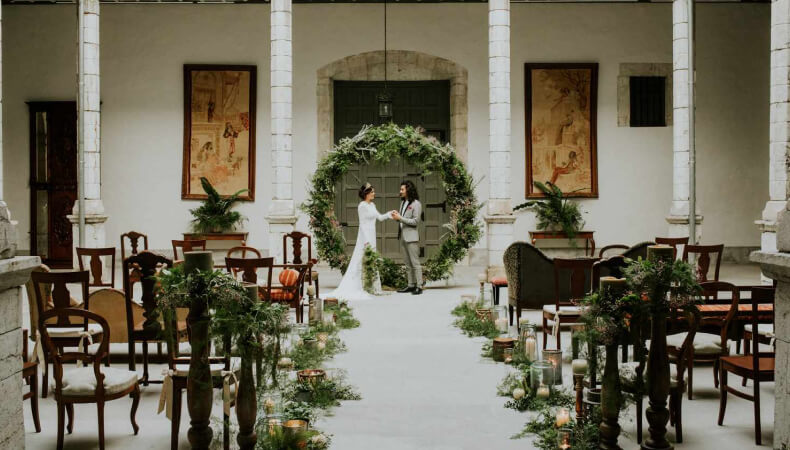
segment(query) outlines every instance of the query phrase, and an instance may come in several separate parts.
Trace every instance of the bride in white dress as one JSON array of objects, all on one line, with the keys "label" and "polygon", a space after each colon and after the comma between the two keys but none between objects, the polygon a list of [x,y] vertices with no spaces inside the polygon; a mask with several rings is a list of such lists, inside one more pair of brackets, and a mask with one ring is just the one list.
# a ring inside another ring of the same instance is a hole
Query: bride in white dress
[{"label": "bride in white dress", "polygon": [[[362,200],[358,206],[359,225],[357,238],[352,256],[347,269],[337,289],[326,296],[353,301],[371,299],[372,295],[364,290],[363,283],[362,265],[366,244],[376,250],[376,222],[391,219],[391,213],[380,214],[373,202],[375,191],[371,183],[366,183],[359,189],[359,196]],[[374,283],[374,293],[381,294],[381,285],[378,276]]]}]

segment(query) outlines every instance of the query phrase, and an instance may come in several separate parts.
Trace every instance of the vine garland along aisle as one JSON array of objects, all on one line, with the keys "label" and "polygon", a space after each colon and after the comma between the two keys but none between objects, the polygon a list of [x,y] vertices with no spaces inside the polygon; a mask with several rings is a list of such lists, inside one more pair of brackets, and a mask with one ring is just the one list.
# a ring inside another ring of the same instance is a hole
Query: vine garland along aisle
[{"label": "vine garland along aisle", "polygon": [[[334,268],[345,272],[349,261],[345,253],[346,243],[341,225],[335,214],[335,187],[351,167],[357,164],[386,163],[394,159],[399,158],[416,167],[424,174],[437,173],[440,177],[446,196],[447,207],[450,212],[450,222],[444,225],[445,231],[438,252],[424,261],[423,272],[425,281],[434,281],[448,278],[452,273],[454,264],[466,256],[468,250],[482,237],[482,227],[476,217],[481,207],[476,198],[474,180],[450,144],[441,144],[434,138],[423,135],[420,130],[409,126],[403,128],[391,123],[375,127],[366,125],[355,137],[342,139],[319,164],[311,180],[311,187],[307,201],[300,208],[311,217],[309,224],[314,234],[319,258]],[[370,248],[365,251],[363,266],[363,280],[371,281],[379,272],[383,286],[402,287],[406,285],[406,269]]]}]

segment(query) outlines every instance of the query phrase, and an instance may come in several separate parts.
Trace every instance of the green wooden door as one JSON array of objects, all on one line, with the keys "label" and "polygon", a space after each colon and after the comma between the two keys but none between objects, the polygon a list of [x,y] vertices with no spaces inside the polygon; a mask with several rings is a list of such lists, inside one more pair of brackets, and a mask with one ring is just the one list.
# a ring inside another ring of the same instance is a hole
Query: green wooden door
[{"label": "green wooden door", "polygon": [[[358,228],[357,206],[360,200],[358,196],[359,187],[365,182],[370,182],[376,189],[376,205],[380,213],[400,208],[399,192],[400,182],[405,179],[413,181],[417,187],[423,207],[423,219],[420,226],[421,246],[421,256],[430,256],[438,250],[444,224],[449,221],[445,206],[445,194],[439,177],[435,174],[424,176],[415,168],[400,160],[394,160],[385,165],[375,164],[351,167],[337,188],[336,213],[344,227],[344,233],[347,244],[347,254],[351,254],[355,245]],[[425,129],[427,134],[445,142],[450,140],[449,81],[421,81],[417,82],[389,82],[388,87],[393,97],[393,122],[402,126],[406,125],[419,126]],[[336,140],[356,135],[365,124],[379,125],[380,121],[377,115],[377,96],[383,89],[383,82],[364,82],[334,81],[334,127]],[[402,263],[398,239],[398,224],[392,220],[377,224],[377,249],[385,256]]]}]

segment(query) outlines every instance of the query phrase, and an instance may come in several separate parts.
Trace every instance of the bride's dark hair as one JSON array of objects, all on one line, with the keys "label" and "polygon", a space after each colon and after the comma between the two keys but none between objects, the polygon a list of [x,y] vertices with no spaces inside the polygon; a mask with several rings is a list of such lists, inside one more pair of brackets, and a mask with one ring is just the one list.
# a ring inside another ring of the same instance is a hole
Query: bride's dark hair
[{"label": "bride's dark hair", "polygon": [[370,183],[364,183],[360,188],[358,194],[360,198],[360,199],[365,200],[366,196],[375,189],[373,187]]}]

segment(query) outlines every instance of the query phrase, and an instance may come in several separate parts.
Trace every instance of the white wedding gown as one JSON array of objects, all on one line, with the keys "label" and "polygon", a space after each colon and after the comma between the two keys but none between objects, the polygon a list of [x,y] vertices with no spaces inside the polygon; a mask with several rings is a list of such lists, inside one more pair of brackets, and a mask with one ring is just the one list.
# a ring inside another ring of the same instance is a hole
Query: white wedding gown
[{"label": "white wedding gown", "polygon": [[[353,301],[371,299],[372,295],[364,290],[363,285],[362,265],[363,261],[365,246],[370,245],[375,251],[376,247],[376,222],[391,218],[388,214],[380,214],[374,204],[363,201],[358,206],[359,225],[357,238],[352,256],[347,269],[338,287],[326,296]],[[374,293],[381,294],[381,284],[377,276],[374,285]]]}]

